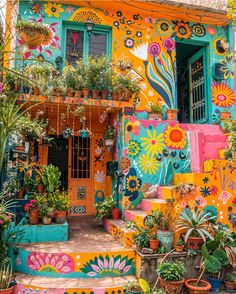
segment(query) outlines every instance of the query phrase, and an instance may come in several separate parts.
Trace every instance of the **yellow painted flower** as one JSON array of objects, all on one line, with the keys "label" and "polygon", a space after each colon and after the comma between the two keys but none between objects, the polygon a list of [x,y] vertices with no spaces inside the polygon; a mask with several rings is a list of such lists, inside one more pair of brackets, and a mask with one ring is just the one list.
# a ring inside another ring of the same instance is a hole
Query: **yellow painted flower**
[{"label": "yellow painted flower", "polygon": [[148,173],[150,175],[155,174],[159,168],[160,167],[160,163],[157,161],[155,157],[151,155],[144,154],[139,157],[139,163],[140,167],[145,174]]},{"label": "yellow painted flower", "polygon": [[234,103],[235,105],[235,96],[234,92],[227,84],[223,83],[214,83],[212,86],[212,100],[215,105],[221,107],[231,107]]},{"label": "yellow painted flower", "polygon": [[61,4],[59,4],[48,2],[48,3],[44,5],[45,9],[45,13],[48,14],[48,17],[53,17],[51,16],[58,18],[59,18],[60,14],[58,14],[64,12],[64,10],[61,6]]},{"label": "yellow painted flower", "polygon": [[167,126],[167,127],[164,132],[164,134],[165,144],[170,148],[177,149],[181,149],[185,147],[187,143],[186,137],[186,133],[182,128],[181,129],[177,123],[175,126]]},{"label": "yellow painted flower", "polygon": [[147,281],[143,279],[139,279],[139,284],[143,292],[146,293],[150,291],[150,287]]},{"label": "yellow painted flower", "polygon": [[147,133],[148,137],[142,138],[141,139],[142,143],[141,144],[144,148],[148,155],[151,154],[152,156],[157,155],[162,152],[162,151],[165,147],[163,137],[163,133],[157,135],[157,131],[155,130],[149,131],[151,130],[147,130]]}]

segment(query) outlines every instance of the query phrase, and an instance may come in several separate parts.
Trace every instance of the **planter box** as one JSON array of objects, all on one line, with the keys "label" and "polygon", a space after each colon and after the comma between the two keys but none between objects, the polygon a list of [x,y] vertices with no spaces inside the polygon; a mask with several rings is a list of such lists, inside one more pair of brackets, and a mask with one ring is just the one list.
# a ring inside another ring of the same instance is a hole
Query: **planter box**
[{"label": "planter box", "polygon": [[57,224],[53,223],[49,225],[45,225],[41,224],[35,225],[23,224],[27,220],[23,219],[22,219],[20,223],[16,225],[12,222],[9,227],[4,234],[8,234],[8,231],[12,236],[11,232],[17,232],[14,234],[16,237],[14,240],[11,236],[10,241],[10,242],[15,243],[26,243],[49,242],[55,242],[68,241],[68,223],[66,222],[63,224]]}]

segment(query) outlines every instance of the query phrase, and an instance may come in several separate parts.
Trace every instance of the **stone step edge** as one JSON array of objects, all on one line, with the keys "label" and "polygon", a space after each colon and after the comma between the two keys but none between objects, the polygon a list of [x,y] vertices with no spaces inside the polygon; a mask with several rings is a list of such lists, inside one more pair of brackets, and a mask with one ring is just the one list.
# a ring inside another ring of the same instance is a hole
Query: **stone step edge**
[{"label": "stone step edge", "polygon": [[[15,272],[15,279],[17,284],[14,288],[14,293],[18,293],[17,290],[23,287],[28,287],[32,289],[40,289],[47,290],[52,289],[66,291],[64,290],[76,289],[81,290],[85,289],[86,290],[103,290],[122,289],[130,281],[135,281],[135,276],[115,277],[106,277],[85,279],[59,278],[53,278],[37,276],[33,276]],[[62,293],[60,292],[52,292],[55,293]],[[96,294],[96,292],[93,293]]]}]

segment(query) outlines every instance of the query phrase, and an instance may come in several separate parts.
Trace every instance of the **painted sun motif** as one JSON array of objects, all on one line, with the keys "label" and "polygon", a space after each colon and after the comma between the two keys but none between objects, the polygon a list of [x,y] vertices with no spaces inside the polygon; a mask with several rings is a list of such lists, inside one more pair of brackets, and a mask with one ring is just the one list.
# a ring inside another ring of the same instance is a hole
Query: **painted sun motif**
[{"label": "painted sun motif", "polygon": [[139,157],[139,163],[140,167],[145,174],[153,175],[154,174],[157,172],[160,166],[160,164],[156,159],[154,156],[150,155],[143,154],[143,155]]},{"label": "painted sun motif", "polygon": [[147,156],[151,154],[153,156],[157,154],[162,152],[162,151],[165,147],[163,136],[163,132],[158,135],[156,130],[150,131],[152,130],[147,130],[147,133],[148,137],[142,138],[141,139],[142,143],[140,144],[145,148],[143,149],[147,152]]},{"label": "painted sun motif", "polygon": [[225,108],[226,107],[231,107],[234,103],[235,105],[235,96],[234,92],[227,84],[223,83],[213,83],[212,88],[212,100],[215,105],[221,107]]},{"label": "painted sun motif", "polygon": [[130,140],[128,146],[128,153],[127,151],[128,156],[135,157],[137,157],[139,154],[141,150],[141,148],[139,142],[138,142],[134,140]]},{"label": "painted sun motif", "polygon": [[174,32],[176,36],[177,37],[186,39],[191,38],[192,34],[192,29],[190,27],[188,22],[180,21],[173,21],[174,27]]},{"label": "painted sun motif", "polygon": [[165,143],[169,148],[174,149],[181,149],[185,147],[187,143],[186,137],[186,133],[183,129],[179,127],[178,123],[177,125],[173,126],[167,126],[167,127],[164,132],[164,137]]},{"label": "painted sun motif", "polygon": [[47,17],[54,17],[59,18],[60,16],[59,12],[60,13],[64,12],[64,9],[63,9],[61,4],[52,3],[48,2],[48,3],[44,5],[45,9],[45,13],[49,16]]}]

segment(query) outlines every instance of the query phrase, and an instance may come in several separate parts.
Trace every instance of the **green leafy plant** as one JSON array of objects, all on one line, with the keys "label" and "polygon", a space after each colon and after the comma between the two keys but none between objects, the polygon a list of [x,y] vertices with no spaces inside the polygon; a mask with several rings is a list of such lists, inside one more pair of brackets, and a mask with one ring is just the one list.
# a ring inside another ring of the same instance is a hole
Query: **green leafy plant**
[{"label": "green leafy plant", "polygon": [[12,267],[9,263],[8,265],[4,265],[4,266],[0,268],[0,290],[5,290],[10,288],[13,275],[12,277]]},{"label": "green leafy plant", "polygon": [[176,262],[165,262],[157,266],[157,273],[160,278],[165,280],[168,281],[179,281],[183,280],[185,272],[185,266],[183,262],[178,261]]},{"label": "green leafy plant", "polygon": [[74,66],[70,65],[66,65],[64,68],[63,74],[63,78],[65,86],[67,91],[74,90],[76,86],[77,80],[76,68]]},{"label": "green leafy plant", "polygon": [[154,211],[152,209],[151,214],[147,215],[144,220],[144,225],[150,229],[151,229],[158,226],[163,216],[163,213],[162,212],[158,210]]},{"label": "green leafy plant", "polygon": [[115,140],[116,138],[115,129],[114,127],[109,125],[106,130],[104,134],[104,140]]},{"label": "green leafy plant", "polygon": [[25,188],[26,186],[29,192],[34,192],[36,189],[36,180],[33,178],[26,175],[24,178],[24,179]]},{"label": "green leafy plant", "polygon": [[177,241],[176,245],[179,246],[183,246],[185,244],[183,239],[181,238],[180,237]]},{"label": "green leafy plant", "polygon": [[32,21],[30,22],[24,21],[22,20],[18,22],[15,27],[18,33],[23,32],[27,35],[31,36],[35,36],[39,33],[45,35],[45,40],[46,40],[50,37],[51,33],[49,28],[48,27],[41,24],[37,22]]},{"label": "green leafy plant", "polygon": [[112,209],[116,207],[116,202],[113,197],[112,195],[108,197],[102,202],[99,202],[94,205],[97,211],[97,218],[101,218],[100,219],[104,218],[108,218],[108,219],[112,218]]},{"label": "green leafy plant", "polygon": [[227,273],[225,279],[229,282],[234,283],[235,287],[236,285],[236,274],[232,273]]},{"label": "green leafy plant", "polygon": [[147,228],[139,227],[137,231],[137,232],[134,233],[133,238],[134,243],[138,246],[143,247],[148,247],[149,245],[149,230]]},{"label": "green leafy plant", "polygon": [[48,197],[48,203],[49,207],[53,208],[58,211],[67,211],[69,208],[69,197],[67,192],[61,192],[58,190],[54,192],[49,194]]},{"label": "green leafy plant", "polygon": [[162,110],[163,106],[159,103],[154,103],[156,104],[151,104],[150,107],[151,113],[161,114],[162,112]]},{"label": "green leafy plant", "polygon": [[186,233],[184,239],[185,243],[186,243],[189,237],[192,236],[196,236],[201,237],[206,243],[206,238],[213,239],[213,237],[209,231],[210,226],[209,222],[214,220],[215,217],[210,213],[206,213],[203,211],[199,211],[195,209],[194,210],[186,209],[186,210],[182,211],[180,215],[180,219],[177,223],[176,227],[178,228],[175,232],[181,231],[185,231]]},{"label": "green leafy plant", "polygon": [[50,205],[46,196],[41,196],[41,195],[37,197],[38,207],[39,212],[39,216],[40,218],[47,217],[52,217],[54,213],[54,207],[53,207]]},{"label": "green leafy plant", "polygon": [[61,183],[60,181],[61,173],[59,170],[59,168],[51,164],[47,166],[43,166],[41,177],[44,185],[45,185],[47,192],[53,192],[60,187]]}]

